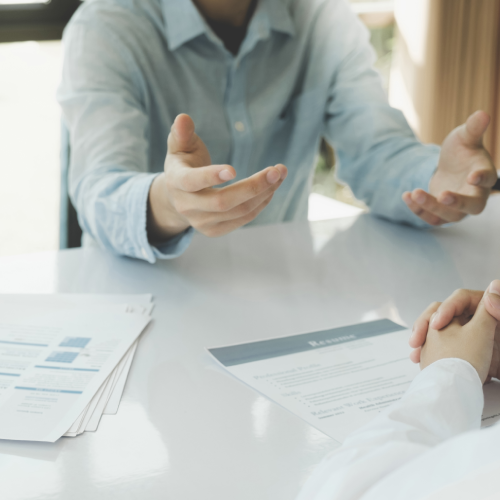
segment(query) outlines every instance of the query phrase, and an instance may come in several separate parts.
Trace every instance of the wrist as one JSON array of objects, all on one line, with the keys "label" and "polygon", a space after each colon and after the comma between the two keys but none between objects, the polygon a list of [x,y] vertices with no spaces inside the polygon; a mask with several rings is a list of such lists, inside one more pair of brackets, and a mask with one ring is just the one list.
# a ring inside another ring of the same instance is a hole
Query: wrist
[{"label": "wrist", "polygon": [[185,218],[178,213],[170,202],[168,195],[165,178],[165,174],[161,172],[153,181],[150,188],[148,199],[147,230],[148,238],[151,243],[157,243],[162,242],[185,231],[190,225],[186,218]]}]

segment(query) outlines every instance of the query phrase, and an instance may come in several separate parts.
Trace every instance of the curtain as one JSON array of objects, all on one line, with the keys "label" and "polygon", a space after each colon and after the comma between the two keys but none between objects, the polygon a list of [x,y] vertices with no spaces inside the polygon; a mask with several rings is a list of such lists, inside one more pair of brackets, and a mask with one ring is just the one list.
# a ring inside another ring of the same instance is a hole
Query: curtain
[{"label": "curtain", "polygon": [[479,109],[489,112],[492,121],[485,137],[485,145],[494,158],[496,166],[500,169],[500,0],[396,0],[395,15],[397,26],[396,43],[390,82],[390,100],[392,105],[402,109],[411,125],[422,141],[440,144],[451,130],[465,121],[470,114]]}]

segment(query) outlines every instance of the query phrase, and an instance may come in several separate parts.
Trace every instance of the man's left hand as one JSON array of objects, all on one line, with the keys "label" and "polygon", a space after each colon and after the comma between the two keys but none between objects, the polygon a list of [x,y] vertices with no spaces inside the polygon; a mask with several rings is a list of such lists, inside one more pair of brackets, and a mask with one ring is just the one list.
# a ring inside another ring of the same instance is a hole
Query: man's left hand
[{"label": "man's left hand", "polygon": [[412,212],[429,224],[435,226],[450,222],[457,222],[469,214],[478,214],[482,212],[485,206],[492,187],[497,182],[497,172],[490,156],[483,146],[483,136],[489,124],[490,118],[488,114],[482,111],[477,111],[468,118],[466,123],[453,130],[446,138],[443,143],[437,169],[430,181],[429,192],[419,189],[403,193],[403,199]]}]

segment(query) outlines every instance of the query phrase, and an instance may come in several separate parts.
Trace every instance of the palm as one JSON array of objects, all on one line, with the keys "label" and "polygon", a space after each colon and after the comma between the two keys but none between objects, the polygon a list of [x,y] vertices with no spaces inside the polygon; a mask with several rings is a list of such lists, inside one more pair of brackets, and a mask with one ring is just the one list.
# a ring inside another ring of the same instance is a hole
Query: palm
[{"label": "palm", "polygon": [[491,169],[491,160],[487,152],[482,146],[481,142],[476,142],[464,132],[463,127],[458,127],[449,134],[443,142],[437,170],[430,183],[430,193],[437,196],[444,191],[449,191],[468,196],[477,196],[478,192],[481,188],[474,186],[468,182],[469,175],[474,171],[481,169]]},{"label": "palm", "polygon": [[458,127],[447,136],[443,143],[437,168],[429,183],[429,193],[420,188],[403,193],[403,199],[410,210],[427,223],[435,226],[450,222],[457,222],[469,214],[480,214],[485,207],[491,188],[497,180],[497,175],[495,167],[488,153],[483,147],[483,135],[488,127],[489,117],[486,113],[479,111],[469,117],[466,123]]}]

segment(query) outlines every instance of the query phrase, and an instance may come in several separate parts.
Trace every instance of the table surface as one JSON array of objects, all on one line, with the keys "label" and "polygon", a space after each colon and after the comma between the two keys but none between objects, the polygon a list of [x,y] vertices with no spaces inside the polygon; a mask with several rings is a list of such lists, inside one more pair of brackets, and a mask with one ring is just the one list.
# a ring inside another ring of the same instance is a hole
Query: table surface
[{"label": "table surface", "polygon": [[264,226],[240,230],[216,240],[197,236],[183,257],[153,265],[131,259],[116,257],[94,248],[0,258],[0,293],[154,293],[156,306],[153,326],[141,339],[117,416],[103,416],[98,431],[73,438],[63,438],[54,444],[0,441],[0,499],[24,499],[143,499],[292,500],[317,463],[336,446],[331,439],[229,375],[213,361],[204,348],[328,328],[386,317],[411,323],[432,300],[441,300],[458,287],[484,289],[493,278],[500,278],[500,196],[492,197],[484,213],[447,228],[423,231],[382,221],[368,215],[331,221]]}]

